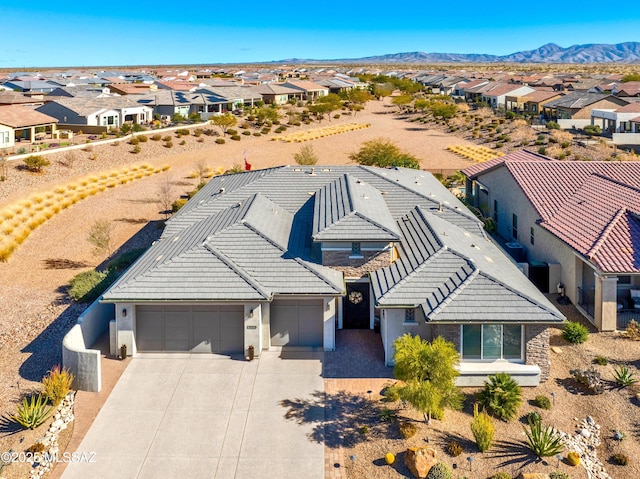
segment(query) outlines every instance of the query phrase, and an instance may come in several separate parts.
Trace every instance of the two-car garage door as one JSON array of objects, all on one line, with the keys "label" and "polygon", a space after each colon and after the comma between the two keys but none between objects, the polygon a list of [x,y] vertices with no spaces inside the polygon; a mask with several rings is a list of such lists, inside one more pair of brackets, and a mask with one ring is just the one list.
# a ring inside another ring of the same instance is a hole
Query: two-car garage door
[{"label": "two-car garage door", "polygon": [[323,347],[323,300],[317,299],[292,300],[276,299],[271,303],[270,311],[271,346],[280,346]]},{"label": "two-car garage door", "polygon": [[203,306],[144,305],[136,307],[136,341],[137,349],[141,351],[177,351],[230,354],[244,352],[244,315],[243,306],[239,305]]}]

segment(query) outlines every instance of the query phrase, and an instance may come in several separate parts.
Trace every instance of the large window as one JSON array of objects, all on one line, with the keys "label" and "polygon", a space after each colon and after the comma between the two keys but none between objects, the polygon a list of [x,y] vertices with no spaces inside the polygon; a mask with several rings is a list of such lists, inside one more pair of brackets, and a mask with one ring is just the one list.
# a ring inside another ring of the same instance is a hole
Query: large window
[{"label": "large window", "polygon": [[461,347],[463,360],[495,360],[499,359],[514,360],[522,360],[522,327],[519,325],[502,325],[491,324],[487,325],[463,325],[462,330]]}]

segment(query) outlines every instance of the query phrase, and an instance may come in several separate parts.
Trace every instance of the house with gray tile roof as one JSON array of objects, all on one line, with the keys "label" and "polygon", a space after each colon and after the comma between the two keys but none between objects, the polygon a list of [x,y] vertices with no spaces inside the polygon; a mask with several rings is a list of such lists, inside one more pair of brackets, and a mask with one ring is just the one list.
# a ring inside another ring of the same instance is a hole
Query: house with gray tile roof
[{"label": "house with gray tile roof", "polygon": [[137,103],[136,99],[117,96],[119,97],[100,97],[92,98],[72,97],[68,98],[60,97],[37,108],[36,110],[57,119],[61,126],[95,126],[107,128],[117,128],[125,123],[145,124],[153,120],[153,108],[148,106]]},{"label": "house with gray tile roof", "polygon": [[429,172],[405,169],[383,169],[362,166],[296,167],[287,166],[214,177],[168,222],[161,238],[104,293],[101,302],[115,304],[115,344],[127,344],[128,351],[182,351],[230,354],[278,348],[336,349],[335,329],[363,328],[380,330],[386,364],[393,365],[393,341],[407,332],[430,339],[441,334],[456,345],[462,356],[460,385],[481,385],[487,375],[506,370],[524,385],[535,385],[549,376],[548,327],[562,322],[565,318],[485,234],[482,223]]},{"label": "house with gray tile roof", "polygon": [[528,261],[529,275],[544,292],[555,293],[559,290],[601,331],[621,330],[640,309],[640,302],[634,300],[637,291],[640,296],[640,261],[636,253],[640,247],[640,165],[634,162],[559,161],[526,151],[522,151],[464,169],[470,200],[485,216],[493,219],[497,233],[506,243],[506,247],[524,263]]}]

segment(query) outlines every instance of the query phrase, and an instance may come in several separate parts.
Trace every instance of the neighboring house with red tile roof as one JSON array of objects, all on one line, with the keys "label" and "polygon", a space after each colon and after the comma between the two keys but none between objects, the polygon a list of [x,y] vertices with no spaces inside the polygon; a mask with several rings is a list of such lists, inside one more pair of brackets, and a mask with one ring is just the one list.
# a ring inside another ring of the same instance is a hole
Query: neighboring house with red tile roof
[{"label": "neighboring house with red tile roof", "polygon": [[555,293],[558,284],[562,285],[566,295],[599,330],[608,331],[624,327],[633,313],[640,310],[640,303],[634,304],[630,290],[640,290],[640,206],[640,162],[557,161],[526,151],[522,151],[467,168],[463,172],[467,177],[467,190],[471,202],[495,223],[497,236],[507,241],[506,248],[523,262],[528,259],[530,277],[543,291]]},{"label": "neighboring house with red tile roof", "polygon": [[20,105],[5,105],[0,107],[0,151],[5,148],[12,148],[16,141],[24,140],[33,141],[39,133],[52,136],[55,131],[58,120],[52,117],[34,110],[32,108]]},{"label": "neighboring house with red tile roof", "polygon": [[302,91],[304,94],[303,100],[308,100],[317,100],[316,99],[329,94],[329,88],[325,86],[316,83],[312,81],[304,80],[289,80],[282,84],[283,86],[288,87]]},{"label": "neighboring house with red tile roof", "polygon": [[611,89],[611,93],[619,97],[640,97],[640,82],[636,81],[631,81],[633,82],[619,83],[615,84]]},{"label": "neighboring house with red tile roof", "polygon": [[521,96],[536,91],[528,86],[503,82],[489,82],[470,88],[465,86],[465,98],[468,100],[477,100],[485,102],[494,108],[504,108],[506,104],[506,96]]}]

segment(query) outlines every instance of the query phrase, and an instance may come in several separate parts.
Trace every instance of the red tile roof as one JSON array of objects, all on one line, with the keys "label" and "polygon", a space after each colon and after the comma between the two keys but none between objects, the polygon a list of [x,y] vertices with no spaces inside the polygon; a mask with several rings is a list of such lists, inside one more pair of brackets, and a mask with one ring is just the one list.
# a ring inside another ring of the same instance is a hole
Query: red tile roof
[{"label": "red tile roof", "polygon": [[18,105],[4,105],[0,107],[0,124],[15,128],[21,128],[33,126],[47,125],[57,123],[57,119],[35,110],[26,106]]},{"label": "red tile roof", "polygon": [[540,225],[581,254],[589,259],[604,272],[640,272],[640,256],[634,252],[640,250],[640,162],[555,161],[526,151],[522,151],[467,168],[462,172],[468,177],[474,179],[496,168],[505,167],[514,179],[540,216]]}]

